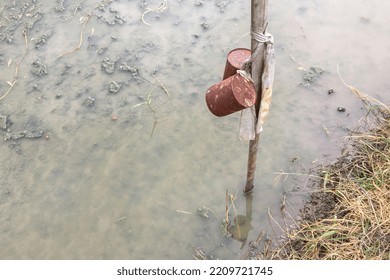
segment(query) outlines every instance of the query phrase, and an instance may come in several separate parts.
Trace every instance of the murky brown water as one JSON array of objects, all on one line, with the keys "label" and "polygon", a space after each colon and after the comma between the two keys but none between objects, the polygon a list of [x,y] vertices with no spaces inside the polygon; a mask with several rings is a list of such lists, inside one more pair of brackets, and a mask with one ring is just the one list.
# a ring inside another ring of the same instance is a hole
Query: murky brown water
[{"label": "murky brown water", "polygon": [[[210,258],[235,259],[247,254],[249,242],[255,240],[263,229],[272,238],[280,232],[278,225],[268,217],[269,211],[283,227],[279,209],[283,194],[287,191],[287,212],[295,218],[305,196],[306,176],[291,174],[275,181],[278,172],[306,174],[318,165],[335,159],[348,128],[354,128],[363,114],[361,103],[341,82],[335,67],[340,62],[340,72],[346,82],[382,101],[389,103],[390,41],[389,1],[269,1],[269,31],[274,35],[277,54],[277,65],[272,109],[261,138],[253,202],[241,195],[246,176],[247,144],[238,141],[239,113],[218,119],[209,113],[203,97],[208,88],[222,77],[227,51],[237,47],[248,47],[249,43],[250,1],[192,1],[167,0],[167,9],[144,14],[144,24],[140,18],[147,9],[159,6],[162,1],[98,1],[94,0],[76,1],[4,1],[0,2],[0,95],[6,94],[14,80],[18,81],[8,94],[0,100],[0,115],[5,116],[9,122],[0,134],[4,139],[25,130],[37,136],[42,131],[42,137],[35,139],[10,139],[0,144],[0,259],[191,259],[196,249],[202,249]],[[243,236],[247,225],[248,237],[244,243],[222,236],[220,226],[225,213],[225,195],[227,190],[238,196],[234,202],[237,214],[250,216],[242,225]],[[300,85],[304,73],[297,68],[308,70],[312,66],[323,67],[326,71],[315,84],[307,87]],[[203,219],[196,210],[204,206],[209,218]],[[345,107],[347,112],[337,112],[339,106]],[[83,35],[79,50],[80,34],[82,30]],[[160,87],[160,80],[168,91]],[[331,87],[335,92],[329,96]]]}]

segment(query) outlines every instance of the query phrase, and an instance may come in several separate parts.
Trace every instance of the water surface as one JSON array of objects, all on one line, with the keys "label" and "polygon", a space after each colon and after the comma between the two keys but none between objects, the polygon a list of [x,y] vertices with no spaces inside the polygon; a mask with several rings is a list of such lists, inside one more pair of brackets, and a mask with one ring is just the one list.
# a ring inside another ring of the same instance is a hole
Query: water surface
[{"label": "water surface", "polygon": [[[208,258],[237,259],[246,255],[250,242],[256,240],[261,230],[275,240],[285,226],[280,210],[284,194],[287,198],[286,213],[295,219],[307,195],[308,173],[324,164],[334,161],[339,154],[343,139],[364,115],[361,102],[341,81],[336,69],[339,63],[340,74],[347,83],[383,102],[390,102],[388,91],[390,85],[386,75],[390,70],[389,3],[384,1],[269,1],[269,31],[274,35],[277,58],[273,103],[268,121],[261,136],[254,192],[251,197],[244,197],[241,192],[245,182],[248,144],[238,141],[239,113],[218,119],[208,111],[204,98],[207,88],[221,79],[227,52],[237,47],[249,47],[250,1],[188,1],[168,0],[166,8],[144,14],[147,9],[163,8],[162,1],[95,1],[1,1],[0,44],[0,94],[5,94],[16,79],[16,84],[0,102],[0,114],[10,121],[0,133],[2,137],[21,131],[42,132],[42,137],[35,139],[24,138],[4,141],[0,146],[0,259],[192,259],[197,250],[205,253]],[[234,207],[229,210],[231,220],[237,215],[247,216],[247,239],[243,223],[241,241],[223,236],[219,227],[225,216],[226,190],[235,196]],[[302,85],[304,72],[315,66],[326,71],[310,86]],[[46,67],[46,73],[37,74],[37,60]],[[337,111],[339,106],[346,107],[345,113]],[[207,217],[199,215],[199,207]]]}]

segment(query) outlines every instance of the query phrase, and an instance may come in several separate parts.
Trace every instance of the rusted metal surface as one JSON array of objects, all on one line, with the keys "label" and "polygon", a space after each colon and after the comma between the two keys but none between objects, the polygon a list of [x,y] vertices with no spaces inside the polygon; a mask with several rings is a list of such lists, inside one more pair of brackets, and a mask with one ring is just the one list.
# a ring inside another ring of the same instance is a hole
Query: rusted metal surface
[{"label": "rusted metal surface", "polygon": [[253,83],[245,78],[238,74],[236,74],[214,85],[209,88],[206,94],[206,102],[209,109],[213,114],[220,117],[225,116],[244,109],[253,105],[256,101],[256,92]]},{"label": "rusted metal surface", "polygon": [[251,55],[251,50],[244,48],[237,48],[230,51],[227,57],[227,59],[224,72],[223,79],[224,80],[231,76],[235,75],[238,72],[236,71],[242,68],[243,64]]}]

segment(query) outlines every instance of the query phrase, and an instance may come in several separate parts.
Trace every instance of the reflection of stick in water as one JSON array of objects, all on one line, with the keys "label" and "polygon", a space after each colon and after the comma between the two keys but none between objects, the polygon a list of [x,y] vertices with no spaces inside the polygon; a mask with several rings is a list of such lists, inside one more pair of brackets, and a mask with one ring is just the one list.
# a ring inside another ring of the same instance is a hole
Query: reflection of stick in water
[{"label": "reflection of stick in water", "polygon": [[232,238],[241,242],[241,248],[244,248],[245,245],[249,235],[249,233],[252,228],[251,224],[252,218],[252,204],[253,198],[252,194],[247,194],[246,197],[245,206],[246,204],[246,210],[245,215],[241,215],[237,214],[236,208],[233,201],[234,200],[234,196],[230,194],[230,197],[231,205],[234,211],[235,216],[233,220],[235,225],[229,226],[228,230],[232,237]]},{"label": "reflection of stick in water", "polygon": [[228,207],[229,201],[229,192],[230,191],[226,190],[226,202],[225,217],[225,223],[227,228],[229,225],[229,205]]},{"label": "reflection of stick in water", "polygon": [[240,240],[241,240],[241,236],[240,225],[239,226],[240,222],[239,219],[236,217],[238,217],[236,209],[234,203],[233,199],[233,195],[231,194],[230,193],[230,198],[231,202],[234,212],[234,214],[237,219],[236,218],[236,223],[235,223],[237,228],[238,236],[237,238]]}]

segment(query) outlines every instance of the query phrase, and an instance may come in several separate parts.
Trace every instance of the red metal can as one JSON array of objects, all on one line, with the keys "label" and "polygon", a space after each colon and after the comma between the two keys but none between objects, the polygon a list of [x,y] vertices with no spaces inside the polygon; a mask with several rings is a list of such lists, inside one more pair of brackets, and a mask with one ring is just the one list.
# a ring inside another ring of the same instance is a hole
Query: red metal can
[{"label": "red metal can", "polygon": [[220,117],[225,116],[252,106],[256,101],[256,91],[253,82],[244,77],[239,74],[236,74],[210,87],[207,92],[205,97],[207,105],[210,111],[215,115]]},{"label": "red metal can", "polygon": [[231,76],[235,75],[238,72],[236,71],[241,69],[245,61],[250,58],[251,54],[251,50],[244,48],[238,48],[231,50],[228,54],[224,72],[223,79],[223,80],[226,79]]}]

